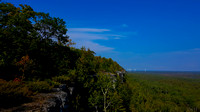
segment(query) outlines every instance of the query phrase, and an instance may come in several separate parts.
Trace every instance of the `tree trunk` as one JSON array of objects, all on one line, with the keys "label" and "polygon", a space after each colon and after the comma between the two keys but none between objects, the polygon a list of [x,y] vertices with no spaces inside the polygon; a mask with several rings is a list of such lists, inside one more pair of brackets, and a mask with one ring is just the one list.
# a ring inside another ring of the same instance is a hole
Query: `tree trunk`
[{"label": "tree trunk", "polygon": [[104,94],[104,112],[106,112],[106,94]]}]

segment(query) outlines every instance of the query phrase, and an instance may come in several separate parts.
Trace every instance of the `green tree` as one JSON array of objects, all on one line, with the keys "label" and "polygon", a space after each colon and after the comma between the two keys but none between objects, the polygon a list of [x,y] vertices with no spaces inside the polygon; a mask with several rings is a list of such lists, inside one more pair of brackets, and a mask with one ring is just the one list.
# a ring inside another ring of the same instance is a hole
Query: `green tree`
[{"label": "green tree", "polygon": [[[69,50],[70,50],[68,46],[71,44],[71,40],[69,38],[66,34],[67,31],[65,23],[62,19],[53,17],[51,17],[47,14],[39,12],[35,12],[30,6],[26,5],[20,5],[20,7],[16,7],[12,4],[8,3],[1,3],[0,6],[0,46],[0,59],[1,77],[8,79],[13,79],[14,74],[18,74],[17,70],[16,63],[21,60],[22,57],[28,55],[35,62],[36,66],[36,71],[34,75],[39,76],[45,76],[43,77],[59,74],[59,70],[64,71],[63,68],[68,66],[67,61],[69,64]],[[62,64],[62,61],[67,62]],[[59,65],[60,68],[55,68]],[[62,49],[62,51],[57,49]]]},{"label": "green tree", "polygon": [[95,85],[96,85],[94,91],[92,91],[92,92],[89,99],[89,103],[97,110],[106,112],[113,111],[117,112],[120,111],[124,111],[125,109],[122,104],[123,102],[123,101],[116,88],[116,83],[120,81],[115,81],[113,80],[117,80],[109,74],[102,73],[98,73],[97,76],[97,81]]},{"label": "green tree", "polygon": [[[33,31],[33,27],[31,23],[31,18],[34,18],[35,13],[31,7],[26,5],[24,6],[21,5],[21,8],[18,8],[13,5],[14,4],[6,3],[1,3],[0,6],[0,33],[0,57],[2,61],[1,64],[2,72],[4,73],[1,74],[8,74],[10,75],[14,73],[8,72],[10,68],[15,74],[16,71],[15,64],[19,59],[20,61],[21,57],[26,55],[30,44],[32,39],[29,33]],[[7,73],[5,73],[3,72],[7,72]]]},{"label": "green tree", "polygon": [[[78,59],[76,63],[76,67],[78,76],[77,77],[79,81],[85,81],[87,80],[89,75],[94,75],[95,73],[94,58],[94,52],[89,49],[87,51],[86,48],[82,47],[80,51],[80,57]],[[86,82],[82,82],[86,84],[85,86],[87,86]]]}]

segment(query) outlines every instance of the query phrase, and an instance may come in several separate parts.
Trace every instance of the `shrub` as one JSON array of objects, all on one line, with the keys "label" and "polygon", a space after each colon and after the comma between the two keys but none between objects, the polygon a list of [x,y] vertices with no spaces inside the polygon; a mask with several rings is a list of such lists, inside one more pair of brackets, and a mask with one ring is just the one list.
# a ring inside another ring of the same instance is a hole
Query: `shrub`
[{"label": "shrub", "polygon": [[67,84],[70,80],[71,79],[67,76],[63,75],[59,76],[57,76],[52,78],[53,81],[58,82],[62,84]]},{"label": "shrub", "polygon": [[44,80],[49,84],[51,85],[49,86],[55,87],[59,87],[57,86],[61,85],[61,83],[48,79]]},{"label": "shrub", "polygon": [[52,86],[50,86],[50,84],[48,82],[44,81],[37,81],[33,82],[29,82],[28,85],[29,89],[33,91],[34,92],[39,92],[39,93],[43,92],[47,93],[45,92],[50,92],[52,88]]},{"label": "shrub", "polygon": [[3,83],[4,84],[8,81],[1,79],[0,79],[0,87]]},{"label": "shrub", "polygon": [[7,82],[3,80],[0,80],[0,107],[12,107],[20,104],[31,100],[31,97],[29,97],[33,94],[31,93],[33,92],[29,91],[28,87],[23,84],[19,82],[17,82],[11,81]]}]

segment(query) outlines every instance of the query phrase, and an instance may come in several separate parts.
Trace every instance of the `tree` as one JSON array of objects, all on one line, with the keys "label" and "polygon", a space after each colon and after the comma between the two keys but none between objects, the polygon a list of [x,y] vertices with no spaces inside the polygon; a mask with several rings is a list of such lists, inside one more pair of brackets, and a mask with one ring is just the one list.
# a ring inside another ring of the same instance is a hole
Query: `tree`
[{"label": "tree", "polygon": [[[69,45],[72,44],[70,39],[66,34],[67,31],[65,23],[63,19],[51,17],[47,14],[39,12],[35,12],[30,6],[26,5],[20,5],[20,7],[16,7],[12,4],[8,3],[1,3],[0,6],[0,45],[0,59],[1,77],[8,79],[12,79],[13,77],[18,71],[16,64],[22,57],[28,55],[35,62],[37,67],[36,71],[34,75],[40,76],[41,74],[44,76],[49,76],[53,74],[56,75],[60,71],[56,67],[56,65],[60,65],[60,60],[68,61],[69,53]],[[64,51],[61,52],[55,48],[60,48],[63,46]],[[57,57],[56,57],[58,53],[62,53]],[[66,67],[63,63],[61,67]]]},{"label": "tree", "polygon": [[89,103],[94,107],[95,107],[96,111],[100,110],[101,111],[107,112],[108,111],[113,111],[113,110],[117,112],[118,111],[123,111],[125,110],[122,104],[123,102],[123,101],[120,96],[116,88],[115,87],[116,83],[120,81],[113,81],[116,79],[109,74],[102,73],[98,73],[97,76],[98,80],[97,78],[96,87],[92,92],[89,99]]},{"label": "tree", "polygon": [[19,70],[22,71],[22,80],[24,79],[25,75],[28,75],[24,73],[27,73],[27,71],[35,72],[32,70],[30,70],[30,69],[33,64],[33,60],[29,59],[29,56],[27,55],[25,56],[23,56],[20,61],[16,63],[17,65],[18,67],[19,65]]},{"label": "tree", "polygon": [[[0,33],[0,54],[1,66],[0,68],[3,70],[0,70],[2,72],[4,72],[0,75],[5,74],[10,75],[17,72],[16,69],[15,65],[17,61],[21,59],[21,57],[26,55],[30,44],[32,39],[30,35],[30,32],[32,32],[33,27],[30,19],[34,17],[35,13],[31,7],[29,6],[22,6],[21,4],[21,8],[18,8],[13,5],[9,3],[1,3],[0,6]],[[8,72],[10,71],[13,71],[13,73]],[[13,70],[8,70],[11,69]]]},{"label": "tree", "polygon": [[78,77],[77,75],[78,80],[82,81],[86,81],[87,80],[89,75],[94,75],[95,73],[95,71],[94,58],[95,60],[94,56],[94,52],[89,49],[87,51],[86,48],[82,47],[80,51],[80,56],[76,62],[77,71]]}]

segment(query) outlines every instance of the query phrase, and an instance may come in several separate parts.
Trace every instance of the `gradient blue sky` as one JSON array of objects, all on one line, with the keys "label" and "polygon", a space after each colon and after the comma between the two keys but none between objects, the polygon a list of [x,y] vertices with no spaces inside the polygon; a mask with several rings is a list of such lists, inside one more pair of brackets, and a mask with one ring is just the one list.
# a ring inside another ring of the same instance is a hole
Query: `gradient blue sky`
[{"label": "gradient blue sky", "polygon": [[143,70],[146,68],[147,70],[182,71],[200,71],[200,0],[1,0],[4,2],[9,2],[16,5],[21,4],[28,4],[36,11],[50,13],[51,16],[65,19],[68,30],[68,34],[73,41],[77,43],[76,47],[85,46],[95,51],[97,55],[103,56],[109,58],[111,58],[116,61],[126,69],[129,70],[134,69],[139,70]]}]

